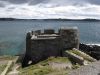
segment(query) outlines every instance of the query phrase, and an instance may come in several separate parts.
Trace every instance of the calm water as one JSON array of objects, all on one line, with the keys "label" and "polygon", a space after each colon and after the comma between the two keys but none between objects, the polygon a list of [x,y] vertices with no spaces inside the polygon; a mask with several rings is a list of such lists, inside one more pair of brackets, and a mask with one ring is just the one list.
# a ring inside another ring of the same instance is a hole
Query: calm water
[{"label": "calm water", "polygon": [[25,38],[26,32],[27,32],[33,29],[34,30],[38,29],[53,28],[56,30],[61,27],[64,27],[71,26],[69,27],[76,26],[79,28],[80,34],[80,42],[83,43],[94,43],[99,44],[100,42],[100,22],[90,22],[74,21],[0,21],[0,55],[7,54],[9,54],[13,55],[23,53],[25,50]]}]

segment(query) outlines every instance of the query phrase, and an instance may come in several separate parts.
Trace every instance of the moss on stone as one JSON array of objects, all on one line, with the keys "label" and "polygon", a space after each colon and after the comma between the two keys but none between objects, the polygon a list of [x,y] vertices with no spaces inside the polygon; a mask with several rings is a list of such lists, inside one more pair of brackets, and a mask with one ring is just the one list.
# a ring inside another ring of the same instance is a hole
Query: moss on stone
[{"label": "moss on stone", "polygon": [[92,62],[97,61],[95,59],[83,52],[76,50],[69,50],[69,52],[71,52],[79,56],[84,58],[84,60],[86,60],[90,62]]}]

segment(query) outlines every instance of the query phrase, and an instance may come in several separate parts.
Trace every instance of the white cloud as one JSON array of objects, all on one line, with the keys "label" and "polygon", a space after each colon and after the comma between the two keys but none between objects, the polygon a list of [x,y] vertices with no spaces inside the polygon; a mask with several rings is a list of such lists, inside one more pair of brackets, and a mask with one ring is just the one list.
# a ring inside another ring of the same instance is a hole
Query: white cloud
[{"label": "white cloud", "polygon": [[[7,17],[22,18],[72,18],[76,19],[77,17],[77,19],[82,18],[96,18],[100,19],[100,5],[95,5],[87,3],[84,3],[84,0],[82,4],[80,1],[81,0],[76,0],[79,1],[77,5],[75,3],[76,1],[71,0],[71,2],[67,3],[65,3],[69,0],[62,0],[62,4],[61,1],[55,0],[56,1],[51,0],[51,2],[45,4],[41,3],[36,5],[30,5],[27,3],[17,5],[19,4],[7,4],[7,7],[1,8],[0,9],[0,17]],[[59,2],[56,2],[57,1]]]}]

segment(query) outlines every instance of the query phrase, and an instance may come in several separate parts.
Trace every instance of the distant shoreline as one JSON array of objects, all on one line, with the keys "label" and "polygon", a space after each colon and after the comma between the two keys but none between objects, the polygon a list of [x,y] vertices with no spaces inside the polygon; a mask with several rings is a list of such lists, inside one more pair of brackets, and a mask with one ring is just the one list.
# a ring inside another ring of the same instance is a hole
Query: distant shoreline
[{"label": "distant shoreline", "polygon": [[92,22],[96,21],[100,21],[100,19],[93,19],[89,18],[85,19],[58,19],[60,18],[56,19],[23,19],[11,18],[0,18],[0,21],[23,21],[21,20],[26,21],[33,21],[31,20],[35,21],[33,20],[46,21],[94,21]]}]

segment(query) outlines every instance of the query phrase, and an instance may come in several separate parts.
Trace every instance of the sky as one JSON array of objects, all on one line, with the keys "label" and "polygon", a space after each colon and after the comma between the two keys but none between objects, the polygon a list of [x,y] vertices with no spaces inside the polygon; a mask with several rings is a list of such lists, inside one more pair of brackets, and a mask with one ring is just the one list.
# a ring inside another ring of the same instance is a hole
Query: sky
[{"label": "sky", "polygon": [[5,18],[16,18],[31,19],[40,19],[55,18],[73,19],[80,19],[89,18],[100,19],[100,0],[0,0],[0,18],[4,17]]}]

